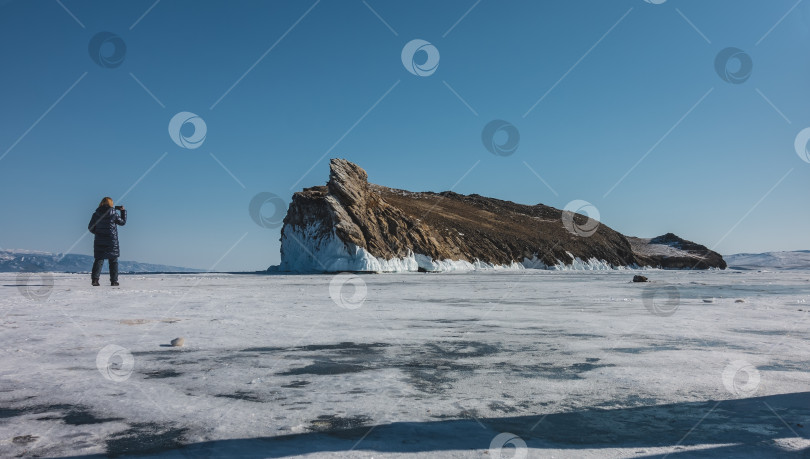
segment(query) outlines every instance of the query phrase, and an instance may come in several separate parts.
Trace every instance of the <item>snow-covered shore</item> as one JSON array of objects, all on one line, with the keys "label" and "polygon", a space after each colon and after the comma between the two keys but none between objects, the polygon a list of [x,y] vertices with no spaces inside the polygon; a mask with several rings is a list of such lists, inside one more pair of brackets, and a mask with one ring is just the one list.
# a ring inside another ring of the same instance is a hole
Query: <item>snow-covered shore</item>
[{"label": "snow-covered shore", "polygon": [[[566,272],[525,270],[434,274],[344,275],[122,275],[122,288],[91,287],[86,276],[53,274],[53,289],[28,278],[40,295],[23,295],[13,274],[0,274],[0,456],[63,456],[134,453],[164,457],[498,457],[498,443],[510,441],[529,457],[642,457],[664,454],[750,457],[807,454],[810,420],[809,308],[810,272],[648,271],[652,284],[631,284],[632,273],[619,271]],[[170,339],[185,336],[185,347],[168,347]]]}]

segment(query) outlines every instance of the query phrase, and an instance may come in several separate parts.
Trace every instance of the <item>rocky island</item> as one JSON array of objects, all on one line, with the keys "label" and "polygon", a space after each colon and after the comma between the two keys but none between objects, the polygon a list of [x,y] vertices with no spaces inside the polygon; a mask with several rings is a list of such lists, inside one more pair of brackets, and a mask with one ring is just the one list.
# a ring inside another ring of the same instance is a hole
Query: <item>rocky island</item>
[{"label": "rocky island", "polygon": [[655,267],[681,269],[725,269],[726,264],[721,255],[701,245],[680,238],[670,233],[651,239],[627,237],[588,216],[543,205],[523,205],[478,195],[463,195],[452,192],[413,192],[395,189],[369,183],[366,170],[344,159],[331,159],[328,184],[307,188],[294,194],[281,230],[281,263],[270,270],[296,272],[364,272],[441,271],[483,269],[619,269],[627,267]]}]

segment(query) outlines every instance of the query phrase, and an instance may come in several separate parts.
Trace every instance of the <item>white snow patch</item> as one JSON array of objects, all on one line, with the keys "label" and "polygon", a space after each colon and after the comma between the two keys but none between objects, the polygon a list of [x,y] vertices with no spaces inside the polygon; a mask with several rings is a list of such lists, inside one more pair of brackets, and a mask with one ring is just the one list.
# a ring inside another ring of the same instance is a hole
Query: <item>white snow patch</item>
[{"label": "white snow patch", "polygon": [[650,243],[652,239],[648,238],[627,237],[627,240],[630,242],[633,252],[646,256],[675,257],[684,257],[698,259],[702,258],[700,255],[691,253],[685,250],[678,248],[672,244],[656,243]]}]

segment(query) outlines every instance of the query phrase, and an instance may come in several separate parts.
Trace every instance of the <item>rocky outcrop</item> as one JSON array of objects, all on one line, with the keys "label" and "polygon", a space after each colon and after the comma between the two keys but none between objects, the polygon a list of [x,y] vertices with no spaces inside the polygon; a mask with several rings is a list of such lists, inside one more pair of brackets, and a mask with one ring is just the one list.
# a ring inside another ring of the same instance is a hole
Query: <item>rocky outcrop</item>
[{"label": "rocky outcrop", "polygon": [[671,233],[649,239],[631,237],[627,238],[641,265],[659,267],[667,269],[703,269],[716,268],[725,269],[727,265],[722,256],[702,245],[681,238]]},{"label": "rocky outcrop", "polygon": [[[278,269],[284,271],[439,271],[463,269],[512,267],[552,268],[577,267],[589,269],[633,266],[664,265],[654,255],[636,255],[628,238],[606,226],[578,214],[566,213],[558,209],[540,204],[530,206],[474,195],[466,196],[451,192],[412,192],[389,188],[369,183],[367,173],[357,165],[343,159],[331,159],[329,180],[326,185],[307,188],[293,195],[281,234],[281,264]],[[705,260],[702,267],[719,266],[716,259]],[[581,227],[588,231],[575,231]]]}]

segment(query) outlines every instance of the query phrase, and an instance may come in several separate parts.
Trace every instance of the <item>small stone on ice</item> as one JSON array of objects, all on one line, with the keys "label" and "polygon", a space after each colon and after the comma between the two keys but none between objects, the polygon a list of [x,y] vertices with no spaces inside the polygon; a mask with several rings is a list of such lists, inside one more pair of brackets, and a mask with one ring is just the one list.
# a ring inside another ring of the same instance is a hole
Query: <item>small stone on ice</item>
[{"label": "small stone on ice", "polygon": [[648,282],[648,278],[644,276],[638,275],[634,275],[633,280],[633,282]]},{"label": "small stone on ice", "polygon": [[182,347],[184,344],[184,339],[183,337],[179,337],[172,340],[171,341],[171,346],[176,347]]},{"label": "small stone on ice", "polygon": [[742,299],[739,299],[735,300],[735,303],[742,303],[746,302]]}]

